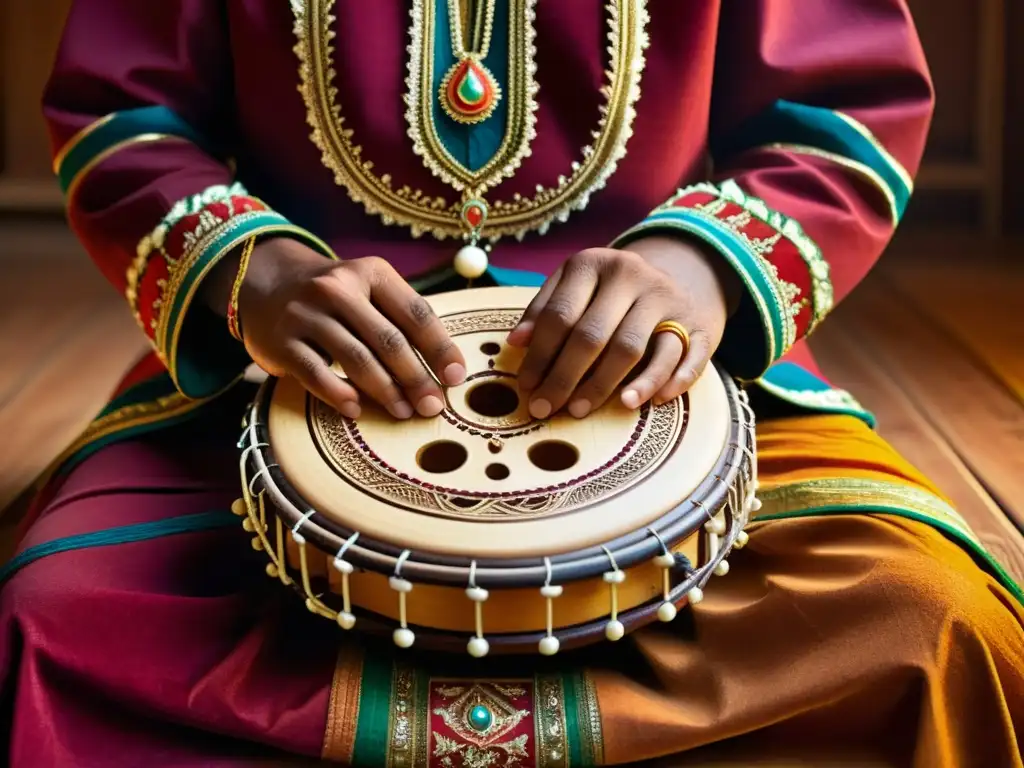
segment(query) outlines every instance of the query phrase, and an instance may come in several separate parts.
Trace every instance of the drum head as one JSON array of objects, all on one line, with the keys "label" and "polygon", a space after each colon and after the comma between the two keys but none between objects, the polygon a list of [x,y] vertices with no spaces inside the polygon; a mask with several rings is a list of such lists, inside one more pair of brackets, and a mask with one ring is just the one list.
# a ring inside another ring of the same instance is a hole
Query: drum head
[{"label": "drum head", "polygon": [[276,382],[270,405],[268,428],[275,459],[293,487],[316,511],[342,527],[401,548],[474,559],[535,558],[581,550],[643,528],[684,501],[709,476],[725,448],[731,422],[726,387],[712,365],[686,396],[657,407],[647,406],[635,411],[623,407],[617,397],[582,421],[563,413],[546,420],[533,421],[516,386],[516,373],[524,353],[504,343],[536,291],[523,288],[485,288],[433,296],[428,299],[466,358],[468,374],[465,384],[447,389],[443,415],[398,422],[364,398],[363,415],[351,421],[312,397],[293,378]]}]

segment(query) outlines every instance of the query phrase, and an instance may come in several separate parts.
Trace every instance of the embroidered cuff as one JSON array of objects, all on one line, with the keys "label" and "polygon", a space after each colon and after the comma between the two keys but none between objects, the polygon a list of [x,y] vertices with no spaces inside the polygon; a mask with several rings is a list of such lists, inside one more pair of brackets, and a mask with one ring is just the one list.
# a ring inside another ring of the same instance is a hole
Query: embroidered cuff
[{"label": "embroidered cuff", "polygon": [[803,231],[797,222],[768,208],[763,201],[746,195],[734,181],[727,181],[719,185],[701,183],[679,191],[673,198],[650,214],[645,220],[616,239],[611,247],[623,248],[631,241],[656,233],[680,233],[700,239],[721,254],[742,279],[746,289],[739,308],[728,324],[717,356],[739,378],[750,380],[758,378],[800,338],[810,333],[831,309],[834,301],[828,266],[818,247]]},{"label": "embroidered cuff", "polygon": [[240,183],[229,186],[215,186],[176,204],[160,223],[138,245],[136,257],[128,271],[126,297],[137,321],[150,338],[178,390],[190,398],[206,397],[226,387],[243,372],[249,361],[245,349],[231,337],[225,321],[203,306],[192,307],[201,282],[221,259],[252,236],[291,236],[302,240],[326,256],[333,258],[331,250],[323,241],[271,210],[262,201],[248,196]]}]

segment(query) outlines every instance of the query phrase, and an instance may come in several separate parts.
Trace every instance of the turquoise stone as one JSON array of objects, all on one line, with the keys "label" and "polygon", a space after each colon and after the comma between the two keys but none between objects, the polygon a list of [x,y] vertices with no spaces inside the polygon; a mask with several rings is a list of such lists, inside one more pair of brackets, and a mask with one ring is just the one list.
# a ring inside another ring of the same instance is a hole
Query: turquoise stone
[{"label": "turquoise stone", "polygon": [[491,712],[487,707],[477,704],[470,710],[468,718],[470,726],[475,730],[479,732],[484,732],[493,724],[493,716]]},{"label": "turquoise stone", "polygon": [[457,91],[458,96],[467,104],[472,105],[476,104],[486,96],[486,87],[482,79],[471,65],[466,70],[458,86]]}]

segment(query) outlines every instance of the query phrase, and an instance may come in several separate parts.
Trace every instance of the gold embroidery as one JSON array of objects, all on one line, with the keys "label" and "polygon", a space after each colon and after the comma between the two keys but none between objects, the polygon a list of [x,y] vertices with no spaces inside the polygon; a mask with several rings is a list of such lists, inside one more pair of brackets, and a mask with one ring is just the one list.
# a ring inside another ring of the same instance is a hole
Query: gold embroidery
[{"label": "gold embroidery", "polygon": [[[447,706],[434,708],[433,712],[461,741],[457,741],[433,731],[434,749],[431,756],[445,765],[451,765],[450,756],[458,754],[466,768],[484,768],[488,766],[511,768],[520,765],[520,759],[528,757],[528,734],[521,734],[511,739],[504,738],[531,714],[528,709],[518,709],[503,698],[517,695],[507,693],[497,684],[478,683],[471,686],[457,688],[460,692]],[[471,713],[478,708],[486,712],[489,722],[484,729],[474,728],[471,722]],[[525,688],[513,687],[520,697],[526,694]],[[444,690],[440,688],[436,691],[446,698]],[[492,687],[501,695],[495,695]]]},{"label": "gold embroidery", "polygon": [[797,390],[791,389],[777,385],[762,378],[757,382],[760,386],[784,399],[813,408],[824,408],[828,409],[841,408],[862,411],[867,411],[850,393],[844,390],[833,388],[822,390],[813,390],[809,389]]},{"label": "gold embroidery", "polygon": [[580,739],[584,746],[589,745],[592,753],[592,765],[604,765],[603,738],[603,731],[597,694],[596,685],[591,677],[584,672],[579,699],[581,710],[579,720],[581,727]]},{"label": "gold embroidery", "polygon": [[393,672],[392,695],[392,707],[389,718],[389,735],[386,764],[391,768],[411,768],[426,765],[426,744],[423,735],[420,721],[425,719],[426,713],[421,711],[420,692],[421,682],[413,669],[407,665],[396,664]]},{"label": "gold embroidery", "polygon": [[566,726],[564,691],[562,679],[557,676],[538,676],[536,682],[535,705],[536,711],[535,715],[537,740],[537,768],[569,768],[569,753]]},{"label": "gold embroidery", "polygon": [[536,135],[535,122],[537,84],[534,41],[535,0],[509,0],[509,48],[508,117],[503,141],[494,157],[480,169],[473,171],[460,164],[442,144],[432,117],[435,94],[433,89],[435,32],[436,13],[434,0],[413,0],[410,53],[406,83],[408,88],[406,117],[415,152],[434,175],[461,193],[465,189],[464,199],[480,196],[488,189],[514,174],[530,150],[530,144]]},{"label": "gold embroidery", "polygon": [[763,504],[758,516],[792,514],[805,510],[848,507],[852,509],[869,510],[882,514],[890,510],[915,512],[952,527],[976,543],[978,539],[962,516],[944,500],[932,493],[917,487],[867,478],[826,478],[773,487],[767,486],[757,494]]},{"label": "gold embroidery", "polygon": [[[306,105],[312,140],[322,153],[322,161],[353,200],[363,205],[369,214],[378,215],[385,224],[408,226],[415,237],[427,231],[439,239],[462,236],[463,230],[459,218],[461,203],[428,196],[407,186],[394,189],[390,174],[374,175],[372,163],[361,159],[361,147],[353,142],[353,130],[345,127],[333,82],[336,75],[333,63],[333,0],[292,0],[300,78],[299,88]],[[648,17],[646,0],[611,0],[608,6],[611,59],[603,92],[605,100],[593,143],[582,149],[582,160],[572,163],[571,176],[559,176],[556,188],[540,187],[532,198],[513,196],[512,202],[496,201],[491,204],[485,236],[494,239],[507,235],[521,237],[533,230],[543,234],[554,220],[566,221],[573,211],[585,208],[591,195],[603,187],[624,155],[632,130],[648,38],[646,28]]]}]

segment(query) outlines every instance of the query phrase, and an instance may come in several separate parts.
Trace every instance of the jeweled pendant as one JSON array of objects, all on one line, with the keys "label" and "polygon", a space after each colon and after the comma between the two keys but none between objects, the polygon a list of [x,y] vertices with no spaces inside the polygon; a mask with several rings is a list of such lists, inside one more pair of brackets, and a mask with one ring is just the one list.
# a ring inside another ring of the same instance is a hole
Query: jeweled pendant
[{"label": "jeweled pendant", "polygon": [[494,111],[501,97],[500,88],[491,73],[474,58],[465,58],[456,63],[446,74],[440,86],[440,99],[446,113],[455,121],[466,124],[474,124],[486,120]]}]

